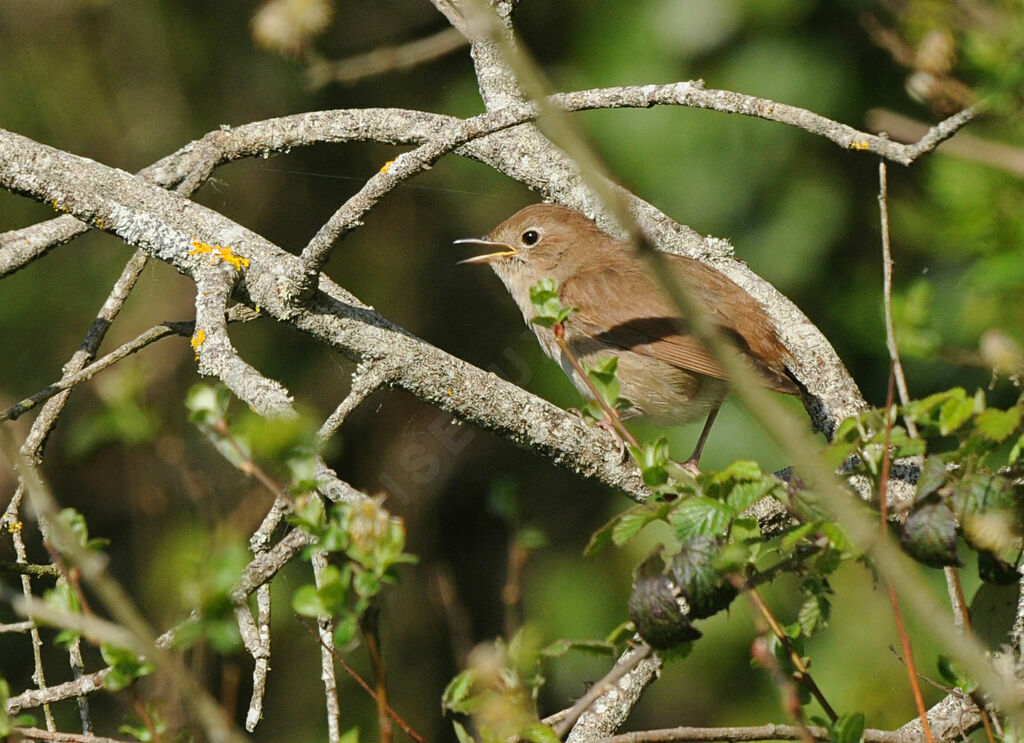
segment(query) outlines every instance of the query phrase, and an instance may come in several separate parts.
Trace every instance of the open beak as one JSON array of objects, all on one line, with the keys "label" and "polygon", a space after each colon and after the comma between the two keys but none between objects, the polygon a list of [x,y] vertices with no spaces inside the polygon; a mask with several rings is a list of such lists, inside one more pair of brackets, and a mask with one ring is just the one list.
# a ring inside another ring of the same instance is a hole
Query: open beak
[{"label": "open beak", "polygon": [[476,256],[458,262],[457,265],[470,264],[489,263],[497,259],[518,255],[518,250],[503,243],[476,238],[468,238],[464,239],[455,240],[453,244],[468,244],[479,245],[494,248],[502,249],[494,252]]}]

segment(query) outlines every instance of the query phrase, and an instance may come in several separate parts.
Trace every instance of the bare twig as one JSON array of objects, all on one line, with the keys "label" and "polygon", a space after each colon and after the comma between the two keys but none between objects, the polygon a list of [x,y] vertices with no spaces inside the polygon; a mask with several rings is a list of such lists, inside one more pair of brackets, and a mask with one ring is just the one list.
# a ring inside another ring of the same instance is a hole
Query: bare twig
[{"label": "bare twig", "polygon": [[[893,261],[891,251],[887,197],[887,168],[884,161],[879,161],[879,190],[878,199],[880,211],[883,275],[883,296],[886,330],[886,342],[901,403],[905,405],[909,404],[910,398],[898,347],[892,310]],[[904,421],[909,435],[916,438],[918,434],[915,422],[906,416]]]},{"label": "bare twig", "polygon": [[45,519],[60,538],[61,543],[95,593],[131,640],[126,646],[137,648],[157,665],[158,669],[172,681],[176,692],[193,707],[212,741],[218,742],[241,739],[218,705],[188,672],[179,659],[159,646],[149,625],[120,585],[106,573],[104,559],[81,547],[68,528],[58,519],[56,502],[34,466],[12,446],[7,445],[4,452],[11,460],[40,520]]},{"label": "bare twig", "polygon": [[[1024,178],[1024,148],[987,140],[966,132],[960,132],[955,136],[944,142],[936,151],[940,153],[1006,171],[1018,177]],[[924,136],[929,130],[928,124],[885,109],[870,109],[866,115],[867,126],[874,131],[885,132],[894,139],[903,142],[912,142]]]},{"label": "bare twig", "polygon": [[363,79],[396,70],[404,70],[446,55],[466,45],[466,39],[457,29],[449,27],[429,36],[399,45],[379,47],[367,53],[341,60],[314,59],[306,71],[307,84],[315,90],[331,83],[351,84]]},{"label": "bare twig", "polygon": [[387,679],[387,667],[384,659],[379,628],[380,608],[378,604],[372,603],[360,617],[360,625],[370,660],[374,675],[375,690],[373,695],[377,706],[379,732],[381,743],[391,743],[393,732],[389,710]]},{"label": "bare twig", "polygon": [[578,699],[572,706],[562,719],[553,726],[556,735],[561,738],[573,727],[582,714],[592,707],[599,698],[612,694],[619,695],[618,685],[621,679],[634,672],[642,661],[652,656],[653,651],[645,642],[627,651],[604,677],[592,685],[583,696]]},{"label": "bare twig", "polygon": [[52,741],[56,743],[130,743],[125,739],[117,739],[89,734],[78,734],[32,728],[18,727],[13,730],[19,738],[29,741],[33,740]]},{"label": "bare twig", "polygon": [[[773,614],[764,602],[756,588],[751,588],[745,592],[751,602],[764,621],[767,627],[787,651],[797,673],[796,681],[805,687],[818,702],[831,721],[837,720],[838,716],[811,675],[807,666],[799,652],[794,648],[790,639]],[[742,588],[742,584],[737,584],[738,588]]]},{"label": "bare twig", "polygon": [[[197,270],[196,325],[193,341],[200,373],[217,377],[237,396],[260,414],[267,417],[285,416],[290,417],[295,415],[290,394],[281,384],[264,376],[241,359],[228,337],[226,317],[228,299],[239,277],[238,273],[241,269],[226,261],[215,265],[204,265]],[[234,256],[240,260],[249,261],[241,256]],[[230,248],[217,246],[226,252]]]},{"label": "bare twig", "polygon": [[357,408],[366,398],[378,389],[387,381],[384,366],[371,363],[360,365],[352,375],[350,391],[328,418],[324,422],[316,435],[320,442],[326,441],[334,435],[351,412]]},{"label": "bare twig", "polygon": [[[341,736],[340,718],[341,714],[334,663],[334,640],[333,636],[335,624],[331,616],[317,617],[317,629],[321,650],[321,679],[324,684],[328,731],[328,743],[339,743]],[[323,573],[328,564],[326,553],[321,549],[313,555],[312,562],[315,584],[320,589]]]},{"label": "bare twig", "polygon": [[[375,691],[344,659],[333,647],[329,647],[321,641],[322,647],[328,648],[335,659],[352,679],[373,699],[377,699]],[[388,705],[387,708],[388,714],[393,721],[401,727],[404,732],[417,743],[425,743],[424,738],[418,733]]]},{"label": "bare twig", "polygon": [[[934,742],[918,678],[910,640],[905,627],[896,591],[892,581],[886,578],[887,589],[912,691],[925,739],[930,743]],[[888,529],[888,508],[887,489],[889,472],[891,463],[890,448],[893,419],[895,372],[896,365],[894,362],[889,376],[886,405],[886,417],[884,447],[879,483],[880,515],[880,531],[884,539]],[[889,350],[898,358],[894,344]]]}]

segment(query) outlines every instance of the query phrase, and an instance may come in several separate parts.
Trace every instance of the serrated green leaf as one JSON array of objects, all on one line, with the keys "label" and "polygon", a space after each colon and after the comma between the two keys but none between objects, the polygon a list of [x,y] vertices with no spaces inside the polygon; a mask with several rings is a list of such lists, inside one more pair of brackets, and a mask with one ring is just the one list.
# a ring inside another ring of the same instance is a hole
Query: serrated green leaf
[{"label": "serrated green leaf", "polygon": [[979,432],[988,439],[996,443],[1000,443],[1005,440],[1017,429],[1021,422],[1021,409],[1018,405],[1005,411],[994,408],[987,408],[976,416],[975,423]]},{"label": "serrated green leaf", "polygon": [[620,516],[617,515],[608,522],[592,534],[584,551],[584,556],[588,557],[592,557],[598,553],[611,543],[611,538],[612,532]]},{"label": "serrated green leaf", "polygon": [[820,522],[812,521],[797,526],[788,531],[782,538],[780,542],[780,550],[785,554],[791,554],[796,548],[801,541],[819,531]]},{"label": "serrated green leaf", "polygon": [[930,422],[935,410],[941,408],[952,401],[961,401],[966,400],[966,391],[960,387],[933,394],[925,398],[909,403],[904,409],[905,415],[918,422]]},{"label": "serrated green leaf", "polygon": [[763,474],[759,466],[756,462],[748,460],[736,460],[730,464],[724,469],[712,475],[713,481],[717,482],[761,480]]},{"label": "serrated green leaf", "polygon": [[635,536],[649,523],[660,516],[661,508],[638,507],[629,510],[621,514],[612,528],[611,539],[616,546],[622,546]]},{"label": "serrated green leaf", "polygon": [[726,497],[726,503],[738,513],[742,512],[761,499],[770,495],[779,487],[780,483],[774,476],[769,475],[762,478],[735,484],[729,491]]},{"label": "serrated green leaf", "polygon": [[958,429],[973,415],[975,405],[973,400],[969,398],[960,399],[952,398],[942,405],[939,417],[939,430],[942,435],[947,435]]},{"label": "serrated green leaf", "polygon": [[731,519],[736,516],[736,510],[727,504],[704,496],[693,496],[682,500],[669,512],[667,518],[681,542],[697,536],[718,536],[725,533]]},{"label": "serrated green leaf", "polygon": [[797,620],[805,636],[810,636],[827,627],[830,618],[831,604],[826,595],[819,593],[810,593],[805,599],[798,611]]}]

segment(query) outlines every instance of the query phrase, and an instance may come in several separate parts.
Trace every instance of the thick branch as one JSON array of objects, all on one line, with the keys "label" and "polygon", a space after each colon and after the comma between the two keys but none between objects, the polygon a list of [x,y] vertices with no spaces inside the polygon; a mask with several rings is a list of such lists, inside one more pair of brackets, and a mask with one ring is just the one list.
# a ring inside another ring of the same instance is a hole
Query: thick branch
[{"label": "thick branch", "polygon": [[355,360],[375,359],[385,366],[388,383],[473,424],[498,433],[588,477],[594,478],[639,498],[647,495],[634,466],[621,462],[609,436],[519,388],[447,354],[402,331],[325,277],[309,306],[297,309],[287,301],[287,277],[299,268],[299,260],[268,241],[207,208],[168,193],[126,173],[39,144],[0,129],[0,186],[48,202],[55,202],[78,217],[115,234],[195,278],[207,257],[188,252],[197,233],[204,242],[232,247],[235,254],[246,256],[250,263],[241,288],[244,297],[272,317],[296,327]]}]

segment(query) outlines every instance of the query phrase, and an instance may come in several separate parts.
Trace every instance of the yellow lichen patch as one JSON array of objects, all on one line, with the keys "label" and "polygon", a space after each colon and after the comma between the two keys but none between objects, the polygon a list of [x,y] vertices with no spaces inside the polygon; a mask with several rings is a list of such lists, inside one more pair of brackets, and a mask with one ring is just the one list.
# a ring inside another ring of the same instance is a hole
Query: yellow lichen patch
[{"label": "yellow lichen patch", "polygon": [[8,518],[5,523],[7,529],[9,533],[13,534],[21,531],[23,527],[23,521],[13,518]]},{"label": "yellow lichen patch", "polygon": [[201,329],[197,329],[191,338],[190,343],[195,353],[195,358],[198,362],[199,356],[198,351],[200,347],[205,341],[205,330]]},{"label": "yellow lichen patch", "polygon": [[397,158],[389,160],[384,164],[380,170],[380,173],[387,174],[391,165],[395,162]]},{"label": "yellow lichen patch", "polygon": [[211,254],[211,263],[227,263],[233,266],[239,271],[249,266],[249,260],[242,256],[234,254],[233,250],[228,246],[213,245],[197,240],[192,240],[190,244],[194,247],[189,252],[190,255],[197,254]]},{"label": "yellow lichen patch", "polygon": [[849,148],[860,151],[869,150],[870,148],[870,143],[866,141],[855,141],[850,143]]}]

